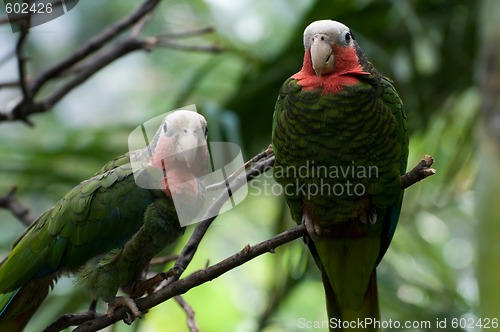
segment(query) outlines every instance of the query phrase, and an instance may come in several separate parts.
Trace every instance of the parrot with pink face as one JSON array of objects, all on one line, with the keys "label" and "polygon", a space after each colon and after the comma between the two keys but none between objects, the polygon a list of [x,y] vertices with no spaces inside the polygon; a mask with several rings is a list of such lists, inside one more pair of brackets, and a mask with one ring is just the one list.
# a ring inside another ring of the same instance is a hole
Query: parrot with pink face
[{"label": "parrot with pink face", "polygon": [[[173,243],[184,231],[179,222],[172,195],[191,208],[194,216],[202,204],[204,186],[198,179],[209,171],[210,164],[207,146],[207,124],[204,117],[193,111],[179,110],[167,114],[152,141],[146,148],[130,152],[111,161],[91,178],[82,182],[70,191],[50,209],[44,213],[15,241],[9,254],[0,265],[0,332],[22,331],[59,277],[64,274],[77,273],[79,283],[85,287],[94,299],[100,299],[109,303],[109,312],[121,305],[128,306],[134,316],[141,315],[132,299],[116,296],[118,289],[136,281],[151,259],[165,247]],[[137,160],[143,160],[140,165],[132,165],[131,155]]]}]

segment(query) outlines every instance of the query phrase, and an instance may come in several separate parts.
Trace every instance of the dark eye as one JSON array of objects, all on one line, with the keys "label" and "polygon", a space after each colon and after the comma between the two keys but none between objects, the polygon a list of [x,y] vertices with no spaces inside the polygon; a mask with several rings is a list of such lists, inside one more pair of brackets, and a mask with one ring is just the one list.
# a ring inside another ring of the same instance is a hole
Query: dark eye
[{"label": "dark eye", "polygon": [[167,125],[165,122],[163,125],[163,130],[166,135],[167,132]]},{"label": "dark eye", "polygon": [[348,43],[350,43],[352,39],[351,33],[350,32],[346,32],[344,38],[345,38],[345,42]]}]

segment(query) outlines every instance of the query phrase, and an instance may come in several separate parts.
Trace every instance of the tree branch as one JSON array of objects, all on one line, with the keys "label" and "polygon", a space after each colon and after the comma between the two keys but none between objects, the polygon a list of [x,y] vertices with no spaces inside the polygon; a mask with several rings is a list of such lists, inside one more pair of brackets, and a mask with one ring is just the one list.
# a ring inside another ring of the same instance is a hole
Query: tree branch
[{"label": "tree branch", "polygon": [[31,92],[28,88],[26,82],[26,59],[23,53],[23,47],[27,38],[29,30],[21,30],[19,38],[16,44],[15,53],[16,54],[19,80],[24,99],[28,101],[31,100]]},{"label": "tree branch", "polygon": [[90,40],[85,44],[69,56],[43,72],[34,80],[30,86],[30,89],[36,94],[44,84],[51,79],[59,76],[63,72],[74,65],[100,49],[106,45],[110,41],[118,35],[135,24],[143,17],[154,10],[161,0],[146,0],[133,12],[127,17],[111,25],[104,31]]},{"label": "tree branch", "polygon": [[65,314],[61,316],[55,321],[44,329],[42,332],[58,332],[63,330],[68,327],[78,325],[86,322],[93,319],[104,316],[105,315],[95,313],[91,311],[81,313],[77,313]]},{"label": "tree branch", "polygon": [[401,187],[403,190],[420,181],[426,178],[435,174],[436,170],[430,166],[434,163],[434,159],[429,155],[425,155],[421,161],[410,171],[405,174],[401,177]]},{"label": "tree branch", "polygon": [[[15,53],[18,59],[19,83],[23,96],[18,100],[11,103],[11,107],[0,113],[0,121],[9,121],[20,120],[32,125],[28,119],[29,115],[48,111],[58,102],[70,92],[106,66],[129,53],[140,50],[149,51],[159,47],[163,47],[186,51],[198,51],[216,53],[222,52],[223,48],[213,45],[188,45],[170,42],[170,39],[184,38],[212,32],[212,27],[197,29],[197,30],[151,36],[141,39],[139,35],[147,21],[162,0],[145,0],[136,10],[126,17],[111,25],[98,35],[91,39],[70,55],[35,76],[28,85],[27,74],[25,70],[25,60],[22,55],[22,47],[26,39],[27,29],[21,31],[17,44]],[[44,93],[45,97],[41,101],[36,98],[48,83],[70,76],[70,78],[61,82],[50,92]],[[114,42],[112,41],[129,28],[131,30],[128,36]],[[10,81],[2,87],[14,87]]]},{"label": "tree branch", "polygon": [[176,301],[186,313],[186,318],[188,327],[190,332],[199,332],[199,329],[197,325],[195,317],[195,313],[191,306],[186,302],[182,296],[178,295],[174,297]]},{"label": "tree branch", "polygon": [[17,189],[17,187],[13,187],[5,196],[0,197],[0,207],[8,210],[23,224],[28,227],[36,219],[30,214],[30,210],[21,205],[18,201],[14,196]]}]

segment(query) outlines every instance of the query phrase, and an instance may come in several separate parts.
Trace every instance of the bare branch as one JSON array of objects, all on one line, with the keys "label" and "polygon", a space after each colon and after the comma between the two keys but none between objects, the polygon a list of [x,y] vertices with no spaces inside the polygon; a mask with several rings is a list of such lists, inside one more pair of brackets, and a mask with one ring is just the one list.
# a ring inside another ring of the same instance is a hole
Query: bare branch
[{"label": "bare branch", "polygon": [[215,45],[190,45],[175,43],[172,42],[167,39],[160,38],[156,37],[151,37],[147,39],[148,44],[149,44],[153,47],[163,47],[173,49],[186,51],[201,52],[220,53],[225,51],[225,48]]},{"label": "bare branch", "polygon": [[30,213],[29,209],[26,208],[20,204],[14,196],[17,189],[17,187],[13,187],[6,195],[0,198],[0,207],[8,210],[22,223],[26,226],[30,226],[35,219]]},{"label": "bare branch", "polygon": [[18,88],[20,86],[20,82],[18,81],[14,81],[10,82],[0,82],[0,89],[7,88]]},{"label": "bare branch", "polygon": [[63,330],[71,326],[74,326],[99,317],[103,316],[102,314],[98,314],[94,311],[89,311],[82,313],[71,314],[67,314],[63,315],[43,330],[42,332],[58,332]]},{"label": "bare branch", "polygon": [[180,255],[172,255],[160,257],[156,257],[152,259],[149,263],[149,266],[161,265],[165,265],[166,264],[177,260],[179,256]]},{"label": "bare branch", "polygon": [[154,10],[161,0],[146,0],[132,13],[128,16],[110,26],[104,31],[90,40],[79,49],[65,59],[59,62],[39,75],[32,83],[30,87],[33,93],[37,93],[42,86],[49,80],[56,77],[69,68],[95,52],[105,46],[108,42],[127,29],[132,26],[140,20],[146,15]]},{"label": "bare branch", "polygon": [[[5,112],[0,112],[0,121],[22,120],[31,125],[28,119],[28,115],[44,112],[50,109],[65,96],[82,83],[106,66],[129,53],[139,50],[150,51],[158,47],[163,47],[186,51],[194,51],[218,53],[224,50],[220,47],[213,45],[187,45],[171,42],[169,39],[190,37],[212,32],[213,27],[207,27],[190,31],[158,35],[140,39],[139,34],[161,0],[145,0],[136,10],[126,17],[111,25],[101,33],[90,40],[70,55],[33,77],[29,85],[26,76],[24,62],[21,51],[28,29],[22,30],[15,52],[18,58],[19,84],[21,88],[23,97],[19,101],[13,102],[11,107]],[[70,77],[60,83],[41,100],[37,100],[37,95],[48,82],[55,80],[59,80],[64,77]],[[111,42],[127,29],[131,30],[128,36],[117,41]],[[16,85],[8,82],[0,86],[1,87],[12,87]],[[20,24],[29,24],[21,21]]]},{"label": "bare branch", "polygon": [[435,174],[436,170],[431,167],[435,160],[429,155],[425,155],[423,159],[410,171],[405,174],[401,177],[401,186],[403,190],[418,182],[426,178]]},{"label": "bare branch", "polygon": [[195,317],[195,313],[191,306],[186,302],[182,296],[178,295],[174,297],[176,301],[186,313],[186,318],[188,327],[190,332],[199,332],[199,329],[197,325]]},{"label": "bare branch", "polygon": [[16,54],[18,65],[18,72],[19,80],[21,88],[23,95],[26,100],[31,100],[31,94],[26,85],[26,80],[25,57],[23,53],[23,47],[27,37],[29,30],[22,30],[16,45]]},{"label": "bare branch", "polygon": [[[230,175],[228,176],[226,180],[207,186],[206,189],[207,191],[218,190],[227,187],[229,183],[228,182],[232,181],[244,171],[248,167],[262,159],[266,157],[271,156],[273,152],[271,144],[268,148],[261,152],[256,155],[249,160],[240,168]],[[271,164],[268,166],[270,167],[273,165]],[[272,158],[272,162],[275,160]]]},{"label": "bare branch", "polygon": [[39,103],[37,103],[42,107],[38,110],[34,110],[30,113],[42,112],[50,108],[76,87],[85,81],[101,69],[117,59],[133,51],[140,49],[143,44],[136,40],[128,39],[115,44],[110,48],[99,54],[95,57],[84,67],[79,69],[78,74],[76,75],[66,83],[56,90],[48,97]]},{"label": "bare branch", "polygon": [[163,39],[167,39],[184,38],[191,37],[212,33],[216,30],[213,26],[206,26],[208,27],[204,27],[197,29],[196,29],[189,31],[185,31],[168,33],[157,35],[157,37]]}]

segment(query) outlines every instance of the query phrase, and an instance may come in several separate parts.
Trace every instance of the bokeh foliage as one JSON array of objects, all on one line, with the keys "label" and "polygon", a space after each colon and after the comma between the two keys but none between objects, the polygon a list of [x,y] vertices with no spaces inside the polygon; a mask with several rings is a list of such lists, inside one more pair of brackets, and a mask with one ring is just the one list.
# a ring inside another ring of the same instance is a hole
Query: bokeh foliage
[{"label": "bokeh foliage", "polygon": [[[36,126],[31,129],[20,123],[0,123],[0,194],[18,185],[18,197],[35,215],[48,208],[68,190],[82,180],[89,177],[106,161],[126,151],[127,134],[141,122],[180,106],[194,103],[209,120],[211,140],[226,139],[242,145],[246,159],[269,145],[272,114],[280,84],[300,68],[302,61],[302,30],[312,20],[331,18],[349,25],[369,58],[380,71],[393,79],[406,107],[410,131],[410,165],[414,165],[424,153],[434,155],[438,174],[407,190],[400,223],[391,247],[379,268],[382,319],[435,322],[447,318],[449,328],[452,318],[480,317],[477,274],[500,275],[500,269],[476,270],[478,248],[483,241],[499,241],[499,234],[491,233],[480,239],[475,233],[483,221],[474,216],[477,164],[475,133],[481,100],[475,70],[480,65],[479,10],[483,2],[464,0],[275,0],[271,1],[173,0],[162,4],[146,27],[145,35],[166,32],[179,32],[210,25],[215,27],[214,33],[183,40],[186,44],[203,45],[215,43],[227,49],[221,54],[186,52],[170,49],[158,49],[151,53],[132,54],[107,67],[70,94],[51,112],[31,117]],[[309,320],[326,320],[320,275],[299,240],[277,251],[276,255],[265,255],[185,295],[194,309],[202,331],[295,331],[300,317]],[[244,245],[265,239],[293,225],[282,198],[264,190],[274,183],[268,173],[254,183],[245,202],[219,218],[211,228],[188,273],[240,250]],[[77,8],[57,20],[31,30],[29,37],[30,72],[35,73],[64,56],[109,24],[130,12],[138,4],[133,1],[94,1],[79,2]],[[69,279],[62,279],[29,328],[36,332],[63,312],[85,310],[89,300]],[[183,312],[172,300],[152,310],[140,323],[127,328],[120,322],[115,330],[162,331],[187,331]],[[0,211],[1,224],[0,241],[3,256],[8,252],[8,244],[24,229],[7,211]],[[16,38],[7,26],[0,26],[0,58],[14,48]],[[9,60],[0,65],[0,81],[15,79],[15,61]],[[20,92],[14,89],[0,90],[0,109]],[[483,263],[478,269],[489,269]]]}]

